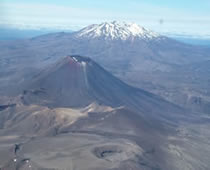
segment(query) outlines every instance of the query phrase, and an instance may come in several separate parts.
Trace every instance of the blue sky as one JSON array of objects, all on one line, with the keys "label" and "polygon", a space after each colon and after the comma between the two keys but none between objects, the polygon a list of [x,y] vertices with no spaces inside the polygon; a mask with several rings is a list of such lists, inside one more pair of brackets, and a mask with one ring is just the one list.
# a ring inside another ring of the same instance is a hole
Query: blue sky
[{"label": "blue sky", "polygon": [[[158,32],[164,33],[201,35],[204,36],[210,35],[210,0],[136,0],[64,0],[0,0],[0,26],[6,26],[22,28],[33,28],[40,29],[38,28],[55,29],[78,29],[90,24],[116,20],[130,22],[135,22],[140,25]],[[160,20],[165,21],[160,25]]]}]

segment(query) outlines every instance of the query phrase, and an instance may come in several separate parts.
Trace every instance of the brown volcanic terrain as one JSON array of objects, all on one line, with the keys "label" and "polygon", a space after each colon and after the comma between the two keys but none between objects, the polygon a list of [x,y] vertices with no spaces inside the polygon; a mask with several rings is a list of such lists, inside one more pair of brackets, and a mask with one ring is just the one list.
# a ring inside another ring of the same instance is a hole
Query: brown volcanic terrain
[{"label": "brown volcanic terrain", "polygon": [[183,169],[196,169],[207,170],[209,166],[208,156],[210,153],[209,133],[207,129],[209,128],[209,117],[202,114],[199,116],[170,103],[155,95],[140,89],[131,87],[115,77],[89,58],[73,55],[75,56],[68,56],[51,65],[43,70],[32,78],[28,80],[23,81],[22,86],[17,92],[21,89],[23,92],[15,97],[7,96],[1,97],[0,124],[0,165],[1,169],[11,170],[18,169],[22,170],[29,169],[39,170],[46,169],[54,169],[105,170],[130,169],[137,170],[172,169],[170,170]]}]

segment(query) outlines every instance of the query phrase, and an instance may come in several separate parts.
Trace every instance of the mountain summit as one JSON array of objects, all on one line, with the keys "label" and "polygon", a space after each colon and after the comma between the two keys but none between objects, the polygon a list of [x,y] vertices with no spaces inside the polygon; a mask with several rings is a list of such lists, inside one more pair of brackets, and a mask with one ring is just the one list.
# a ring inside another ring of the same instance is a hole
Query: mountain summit
[{"label": "mountain summit", "polygon": [[138,110],[138,111],[142,110],[144,112],[153,112],[152,108],[156,108],[156,113],[164,108],[166,109],[171,108],[175,110],[174,106],[158,97],[150,93],[143,90],[132,87],[123,82],[108,72],[95,62],[89,58],[76,55],[72,55],[63,58],[45,70],[41,71],[41,73],[34,77],[30,82],[31,82],[25,90],[23,94],[22,99],[25,104],[35,104],[53,107],[83,107],[95,102],[101,104],[114,107],[125,106],[134,108]]},{"label": "mountain summit", "polygon": [[129,23],[113,21],[114,22],[107,23],[109,22],[100,23],[102,24],[95,24],[88,26],[81,30],[76,33],[76,37],[89,38],[93,38],[112,39],[110,40],[117,39],[124,40],[136,38],[145,39],[152,39],[161,36],[156,33],[146,29],[143,27],[142,27],[135,23]]}]

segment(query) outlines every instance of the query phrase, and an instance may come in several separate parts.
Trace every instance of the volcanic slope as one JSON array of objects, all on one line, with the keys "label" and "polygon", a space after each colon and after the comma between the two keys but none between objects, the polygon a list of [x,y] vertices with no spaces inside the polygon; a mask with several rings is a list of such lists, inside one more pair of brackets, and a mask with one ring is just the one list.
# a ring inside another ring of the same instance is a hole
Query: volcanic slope
[{"label": "volcanic slope", "polygon": [[168,102],[157,96],[143,90],[136,88],[131,87],[115,77],[104,69],[99,65],[89,58],[76,55],[63,58],[55,64],[42,71],[37,75],[31,79],[29,84],[28,82],[26,86],[23,85],[24,89],[25,89],[22,96],[22,99],[25,104],[35,104],[47,106],[52,107],[83,107],[88,105],[94,102],[105,105],[114,107],[125,106],[139,111],[151,113],[156,112],[154,113],[171,112],[177,112],[181,110],[180,108]]}]

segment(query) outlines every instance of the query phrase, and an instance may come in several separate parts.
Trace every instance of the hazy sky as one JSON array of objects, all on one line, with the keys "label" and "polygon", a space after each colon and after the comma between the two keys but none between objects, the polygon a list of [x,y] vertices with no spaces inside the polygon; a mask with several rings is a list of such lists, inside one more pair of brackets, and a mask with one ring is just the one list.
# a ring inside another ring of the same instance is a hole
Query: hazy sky
[{"label": "hazy sky", "polygon": [[160,32],[193,34],[196,35],[210,35],[210,0],[73,0],[23,0],[0,0],[0,25],[13,27],[24,28],[69,29],[78,29],[90,24],[116,20],[130,22],[135,22],[144,27]]}]

